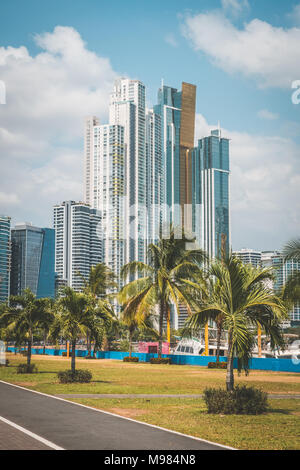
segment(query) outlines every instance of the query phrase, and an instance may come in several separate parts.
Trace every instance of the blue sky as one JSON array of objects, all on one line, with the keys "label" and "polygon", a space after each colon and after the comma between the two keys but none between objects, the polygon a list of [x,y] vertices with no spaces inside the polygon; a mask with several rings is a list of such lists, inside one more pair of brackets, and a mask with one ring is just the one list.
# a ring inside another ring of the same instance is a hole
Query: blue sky
[{"label": "blue sky", "polygon": [[[300,206],[296,199],[299,173],[300,126],[299,117],[300,107],[291,102],[291,81],[300,79],[299,51],[300,39],[300,3],[296,1],[252,0],[200,0],[126,1],[66,0],[60,1],[12,0],[1,5],[0,30],[0,78],[7,84],[7,104],[0,107],[0,154],[4,171],[0,180],[0,212],[12,215],[14,223],[25,219],[45,226],[51,224],[51,206],[63,198],[81,198],[82,124],[85,114],[97,114],[105,121],[109,88],[115,76],[122,75],[140,79],[147,85],[148,103],[154,105],[161,78],[169,85],[180,87],[181,80],[197,84],[197,110],[198,116],[196,134],[200,136],[220,121],[225,134],[232,139],[232,238],[234,249],[248,246],[258,249],[277,249],[290,237],[299,235]],[[82,54],[82,63],[95,64],[95,75],[91,78],[86,67],[86,78],[77,63],[72,64],[63,48],[71,30],[77,33],[78,58]],[[60,165],[60,182],[46,192],[41,185],[52,185],[45,177],[46,173],[55,178],[55,169]],[[64,89],[72,89],[73,83],[78,102],[76,121],[72,107]],[[69,166],[74,161],[69,180],[61,175]],[[54,103],[50,88],[58,99],[56,120]],[[54,31],[57,26],[68,27],[60,32]],[[97,69],[102,73],[97,82]],[[34,196],[40,192],[38,204]],[[30,109],[26,118],[25,105]],[[15,48],[9,60],[10,48]],[[45,101],[45,110],[41,105],[41,100]]]}]

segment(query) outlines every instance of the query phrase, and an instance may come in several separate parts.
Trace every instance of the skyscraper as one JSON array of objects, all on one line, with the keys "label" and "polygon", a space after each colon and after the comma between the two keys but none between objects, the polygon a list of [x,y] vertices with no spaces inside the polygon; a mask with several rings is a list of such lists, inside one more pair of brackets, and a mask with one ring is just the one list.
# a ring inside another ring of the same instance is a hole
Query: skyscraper
[{"label": "skyscraper", "polygon": [[115,82],[113,91],[110,98],[109,117],[109,124],[114,125],[118,124],[124,127],[124,140],[126,151],[126,187],[125,222],[128,229],[126,237],[126,242],[125,262],[136,260],[141,261],[145,261],[147,238],[147,226],[146,203],[147,192],[146,179],[146,117],[145,94],[145,85],[138,80],[133,80],[122,78]]},{"label": "skyscraper", "polygon": [[55,250],[54,245],[55,237],[54,230],[49,228],[39,228],[27,223],[17,225],[11,232],[12,248],[11,275],[11,295],[21,295],[25,288],[30,288],[35,295],[39,298],[44,297],[49,297],[54,298],[55,294],[55,283],[54,256]]},{"label": "skyscraper", "polygon": [[7,302],[10,294],[10,273],[11,253],[10,230],[10,217],[6,216],[0,216],[0,302]]},{"label": "skyscraper", "polygon": [[[282,254],[278,251],[271,252],[262,252],[262,263],[263,267],[270,267],[274,268],[275,280],[272,286],[275,292],[280,292],[282,288],[292,274],[300,270],[300,261],[294,260],[295,259],[288,260],[284,260]],[[300,325],[300,304],[297,302],[289,312],[289,319],[292,325]]]},{"label": "skyscraper", "polygon": [[73,201],[66,201],[59,205],[54,206],[55,251],[55,271],[57,275],[58,286],[63,285],[67,285],[79,291],[83,288],[84,282],[82,278],[88,279],[91,267],[103,261],[103,248],[100,234],[98,232],[101,218],[99,212],[95,209],[91,209],[87,204]]},{"label": "skyscraper", "polygon": [[[200,246],[208,253],[211,258],[220,257],[222,252],[222,246],[228,254],[231,243],[230,226],[229,178],[230,174],[229,167],[229,139],[221,137],[221,131],[218,129],[212,131],[210,136],[202,138],[198,142],[198,146],[193,150],[192,177],[193,222],[193,226]],[[195,212],[196,202],[202,207],[200,215],[198,208]]]},{"label": "skyscraper", "polygon": [[182,82],[182,91],[163,85],[163,83],[158,92],[158,104],[154,107],[154,111],[161,116],[161,126],[162,156],[164,176],[164,199],[170,210],[170,215],[164,214],[164,218],[171,221],[176,226],[184,225],[186,230],[191,230],[191,213],[187,206],[192,204],[192,187],[191,183],[192,169],[191,165],[192,161],[191,157],[194,144],[195,110],[196,98],[196,86],[188,83]]},{"label": "skyscraper", "polygon": [[233,254],[240,259],[245,264],[250,264],[254,266],[254,267],[258,267],[261,265],[262,253],[259,251],[251,249],[242,249],[238,251],[234,251]]}]

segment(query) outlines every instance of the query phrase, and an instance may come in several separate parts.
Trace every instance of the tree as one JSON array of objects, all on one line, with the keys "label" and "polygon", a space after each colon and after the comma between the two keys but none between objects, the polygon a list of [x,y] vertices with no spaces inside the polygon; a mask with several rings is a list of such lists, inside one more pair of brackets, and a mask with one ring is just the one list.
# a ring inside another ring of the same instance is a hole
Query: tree
[{"label": "tree", "polygon": [[89,303],[88,297],[85,294],[76,292],[70,287],[66,287],[62,293],[63,296],[58,300],[57,305],[58,314],[56,324],[53,328],[57,328],[57,324],[59,325],[59,329],[62,335],[71,342],[72,351],[71,362],[71,368],[73,375],[75,372],[75,361],[76,356],[75,352],[77,343],[79,339],[86,331],[86,329],[90,323],[91,319],[91,314],[88,307]]},{"label": "tree", "polygon": [[[300,302],[300,271],[295,271],[289,278],[286,283],[283,289],[283,295],[284,299],[288,301],[292,306],[296,303]],[[300,238],[292,240],[286,244],[283,250],[284,261],[293,260],[300,261]]]},{"label": "tree", "polygon": [[143,318],[137,317],[134,312],[131,308],[126,309],[126,305],[121,315],[122,321],[126,326],[128,330],[129,338],[128,337],[129,343],[129,357],[132,357],[132,344],[133,336],[135,332],[140,331],[144,333],[150,333],[157,336],[153,325],[154,321],[154,316],[150,313],[144,315]]},{"label": "tree", "polygon": [[84,283],[84,287],[83,291],[88,299],[88,307],[90,315],[90,322],[86,327],[86,331],[88,355],[91,356],[91,344],[93,340],[95,343],[95,351],[100,342],[100,337],[102,343],[103,334],[107,328],[115,318],[112,306],[109,301],[108,295],[108,291],[116,288],[115,275],[110,268],[103,263],[100,263],[95,266],[91,267],[88,281],[79,273]]},{"label": "tree", "polygon": [[16,337],[20,339],[21,338],[26,341],[28,346],[27,351],[27,366],[29,367],[31,363],[31,353],[33,340],[33,336],[42,325],[42,323],[48,314],[45,307],[45,299],[37,299],[31,290],[28,288],[24,290],[22,295],[10,297],[10,305],[1,316],[1,324],[10,328],[11,333],[13,331]]},{"label": "tree", "polygon": [[43,336],[43,354],[45,354],[46,346],[46,342],[55,319],[55,315],[54,311],[55,307],[55,303],[53,299],[49,298],[42,298],[44,299],[40,299],[43,310],[43,314],[41,318],[39,323],[39,327],[41,328]]},{"label": "tree", "polygon": [[254,344],[256,327],[258,322],[266,334],[270,336],[272,347],[284,345],[279,324],[287,317],[286,307],[281,298],[275,295],[267,286],[265,281],[273,279],[272,269],[255,268],[250,265],[243,265],[240,260],[230,256],[223,260],[218,260],[210,265],[209,273],[214,279],[211,295],[199,302],[198,311],[187,320],[187,327],[196,329],[209,319],[215,320],[219,315],[223,315],[224,327],[228,332],[228,342],[226,388],[231,391],[234,387],[234,380],[233,363],[234,357],[238,357],[238,367],[239,371],[243,369],[248,372],[248,366]]},{"label": "tree", "polygon": [[163,322],[165,318],[169,322],[171,305],[175,305],[178,313],[180,304],[184,305],[191,315],[195,299],[192,295],[201,282],[202,276],[200,265],[207,258],[203,250],[186,250],[187,240],[183,233],[181,238],[176,238],[176,233],[172,228],[169,239],[160,238],[157,245],[149,244],[147,252],[147,264],[135,261],[127,264],[122,268],[121,275],[125,280],[137,275],[142,276],[127,283],[121,290],[118,297],[120,302],[125,305],[124,315],[135,319],[137,323],[143,322],[148,315],[155,313],[158,308],[158,317],[159,347],[158,354],[161,358],[163,335]]}]

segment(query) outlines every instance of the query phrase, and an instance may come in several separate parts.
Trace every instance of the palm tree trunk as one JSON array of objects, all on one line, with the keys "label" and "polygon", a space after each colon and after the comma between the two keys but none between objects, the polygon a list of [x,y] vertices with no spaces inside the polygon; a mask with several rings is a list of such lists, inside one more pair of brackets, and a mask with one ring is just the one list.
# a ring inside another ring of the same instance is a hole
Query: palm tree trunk
[{"label": "palm tree trunk", "polygon": [[87,343],[87,347],[88,355],[90,358],[91,354],[91,340],[89,332],[87,332],[86,337]]},{"label": "palm tree trunk", "polygon": [[44,335],[44,340],[43,351],[43,355],[45,355],[46,343],[46,335],[47,337],[46,332],[45,330]]},{"label": "palm tree trunk", "polygon": [[75,358],[76,340],[73,340],[72,343],[72,348],[71,365],[71,369],[73,374],[74,374],[76,369],[75,366]]},{"label": "palm tree trunk", "polygon": [[228,345],[227,364],[226,385],[227,392],[228,391],[232,391],[234,388],[234,383],[233,362],[233,351],[232,338],[232,334],[230,331],[228,334]]},{"label": "palm tree trunk", "polygon": [[159,344],[158,353],[158,357],[161,358],[162,354],[163,330],[163,323],[165,306],[163,300],[161,300],[160,305],[159,325]]},{"label": "palm tree trunk", "polygon": [[129,356],[131,359],[132,355],[132,333],[133,332],[129,331]]},{"label": "palm tree trunk", "polygon": [[221,342],[222,324],[222,320],[218,320],[217,323],[217,346],[216,359],[216,363],[219,363],[220,355],[220,346]]},{"label": "palm tree trunk", "polygon": [[29,367],[31,363],[31,358],[32,342],[32,338],[30,335],[30,339],[28,341],[27,358],[27,366]]}]

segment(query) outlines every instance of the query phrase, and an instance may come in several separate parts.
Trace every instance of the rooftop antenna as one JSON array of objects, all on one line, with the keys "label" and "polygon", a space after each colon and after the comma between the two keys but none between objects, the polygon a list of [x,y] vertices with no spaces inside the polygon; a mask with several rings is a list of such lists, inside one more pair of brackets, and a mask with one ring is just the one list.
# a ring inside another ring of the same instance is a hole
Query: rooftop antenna
[{"label": "rooftop antenna", "polygon": [[163,91],[164,84],[164,80],[162,77],[161,82],[161,88]]}]

